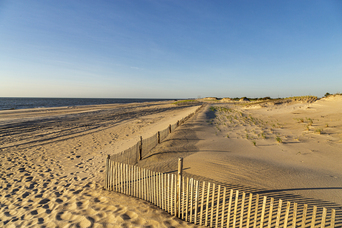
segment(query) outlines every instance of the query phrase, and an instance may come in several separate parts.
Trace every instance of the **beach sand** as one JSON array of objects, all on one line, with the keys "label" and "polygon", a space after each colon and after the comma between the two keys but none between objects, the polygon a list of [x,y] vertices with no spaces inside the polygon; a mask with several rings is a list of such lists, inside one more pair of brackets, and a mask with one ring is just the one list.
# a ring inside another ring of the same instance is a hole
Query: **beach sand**
[{"label": "beach sand", "polygon": [[136,143],[140,136],[147,137],[151,135],[193,112],[197,107],[176,106],[168,102],[152,102],[146,103],[105,105],[17,110],[0,111],[0,168],[0,227],[196,227],[172,216],[152,205],[144,201],[117,193],[103,190],[105,159],[108,154],[118,153]]},{"label": "beach sand", "polygon": [[[195,227],[168,214],[147,202],[120,194],[103,190],[105,155],[120,152],[138,141],[140,136],[147,137],[166,127],[196,110],[198,106],[188,107],[171,105],[169,101],[138,104],[111,105],[4,111],[0,112],[1,139],[0,144],[1,169],[0,196],[0,226],[17,227]],[[176,172],[178,157],[184,157],[184,173],[197,179],[218,183],[230,188],[309,205],[336,209],[336,225],[342,225],[342,96],[332,96],[312,103],[291,102],[279,104],[270,102],[261,104],[231,102],[221,103],[215,102],[209,103],[184,124],[179,127],[164,141],[151,151],[150,155],[137,164],[152,170],[166,172]]]},{"label": "beach sand", "polygon": [[336,227],[342,226],[342,96],[332,96],[317,101],[313,103],[287,102],[280,104],[268,103],[253,105],[249,103],[240,104],[235,102],[229,103],[210,103],[185,124],[179,127],[166,141],[154,148],[150,157],[138,163],[142,166],[154,170],[166,172],[175,172],[177,168],[177,157],[184,157],[184,174],[196,179],[218,183],[229,188],[289,201],[304,205],[323,207],[336,210]]}]

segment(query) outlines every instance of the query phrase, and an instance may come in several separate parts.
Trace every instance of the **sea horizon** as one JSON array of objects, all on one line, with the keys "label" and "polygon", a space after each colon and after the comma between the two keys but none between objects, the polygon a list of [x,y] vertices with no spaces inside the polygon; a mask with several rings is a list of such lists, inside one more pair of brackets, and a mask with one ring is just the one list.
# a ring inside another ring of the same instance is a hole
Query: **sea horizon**
[{"label": "sea horizon", "polygon": [[124,104],[131,103],[137,103],[153,101],[159,101],[176,100],[171,98],[170,99],[166,98],[69,98],[37,97],[0,97],[0,110],[13,110],[18,109],[41,108],[57,107],[72,106],[94,105],[103,104],[116,104],[120,103]]}]

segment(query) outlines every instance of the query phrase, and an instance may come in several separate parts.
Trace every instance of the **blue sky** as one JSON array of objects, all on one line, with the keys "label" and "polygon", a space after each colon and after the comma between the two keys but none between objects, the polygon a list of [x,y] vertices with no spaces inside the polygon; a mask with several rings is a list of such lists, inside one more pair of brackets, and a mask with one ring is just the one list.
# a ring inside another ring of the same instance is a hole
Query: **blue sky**
[{"label": "blue sky", "polygon": [[191,98],[211,96],[222,97],[250,97],[311,95],[322,96],[327,92],[333,93],[342,92],[342,1],[317,1],[313,0],[265,1],[244,0],[234,1],[170,0],[132,1],[44,0],[14,1],[0,0],[0,97],[87,97],[110,98]]}]

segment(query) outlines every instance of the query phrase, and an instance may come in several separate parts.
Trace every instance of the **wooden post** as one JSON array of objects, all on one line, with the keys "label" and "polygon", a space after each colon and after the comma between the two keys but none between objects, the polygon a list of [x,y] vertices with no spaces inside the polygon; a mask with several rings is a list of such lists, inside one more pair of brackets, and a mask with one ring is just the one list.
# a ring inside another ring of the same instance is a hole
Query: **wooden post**
[{"label": "wooden post", "polygon": [[106,163],[106,167],[105,171],[106,170],[105,184],[104,188],[105,186],[105,189],[108,189],[109,185],[108,187],[109,172],[109,165],[110,155],[107,155]]},{"label": "wooden post", "polygon": [[140,140],[139,153],[139,160],[142,160],[142,136],[140,136]]},{"label": "wooden post", "polygon": [[171,124],[169,124],[169,133],[171,133]]},{"label": "wooden post", "polygon": [[239,190],[236,191],[235,204],[234,209],[233,224],[233,228],[237,227],[236,226],[237,217],[238,203],[239,194]]},{"label": "wooden post", "polygon": [[286,210],[285,215],[284,223],[283,227],[286,228],[287,228],[289,214],[291,203],[289,202],[287,202]]},{"label": "wooden post", "polygon": [[221,224],[221,228],[225,227],[224,226],[225,216],[225,208],[226,194],[226,187],[224,187],[223,200],[222,210],[221,217],[222,219]]},{"label": "wooden post", "polygon": [[263,200],[262,210],[260,224],[260,228],[263,228],[264,219],[265,215],[266,203],[267,197],[265,196],[264,195]]},{"label": "wooden post", "polygon": [[217,228],[218,226],[219,210],[220,201],[220,197],[221,185],[218,185],[218,190],[217,199],[216,214],[216,218],[215,227]]},{"label": "wooden post", "polygon": [[331,214],[330,228],[336,227],[335,226],[335,219],[336,213],[335,209],[332,209]]},{"label": "wooden post", "polygon": [[160,132],[158,130],[157,134],[157,138],[158,144],[160,144],[160,140],[161,142],[160,137]]},{"label": "wooden post", "polygon": [[180,219],[181,204],[182,186],[182,176],[183,162],[183,158],[178,158],[178,171],[177,188],[176,206],[176,216],[177,214]]},{"label": "wooden post", "polygon": [[177,128],[180,124],[179,119],[177,122]]},{"label": "wooden post", "polygon": [[205,185],[205,181],[203,181],[202,191],[201,200],[200,216],[200,220],[199,224],[200,226],[202,225],[203,217],[203,209],[204,201]]},{"label": "wooden post", "polygon": [[313,209],[312,220],[311,224],[311,228],[314,228],[315,226],[316,218],[317,206],[314,206]]},{"label": "wooden post", "polygon": [[300,227],[305,228],[306,222],[307,209],[308,205],[306,204],[304,204],[303,212],[302,219],[302,226]]},{"label": "wooden post", "polygon": [[244,213],[244,209],[245,197],[246,193],[244,191],[242,197],[241,209],[240,224],[239,228],[242,228]]},{"label": "wooden post", "polygon": [[273,213],[274,199],[275,198],[271,198],[269,211],[269,215],[268,228],[271,228],[272,219]]}]

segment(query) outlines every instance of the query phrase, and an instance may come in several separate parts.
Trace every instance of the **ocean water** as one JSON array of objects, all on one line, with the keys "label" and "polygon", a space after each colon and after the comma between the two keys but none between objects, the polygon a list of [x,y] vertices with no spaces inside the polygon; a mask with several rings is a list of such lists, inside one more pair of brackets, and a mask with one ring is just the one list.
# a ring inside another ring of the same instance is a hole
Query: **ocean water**
[{"label": "ocean water", "polygon": [[0,98],[0,110],[21,109],[33,108],[52,107],[72,106],[89,105],[103,104],[130,103],[141,102],[156,101],[160,101],[173,100],[171,99],[136,99],[102,98]]}]

